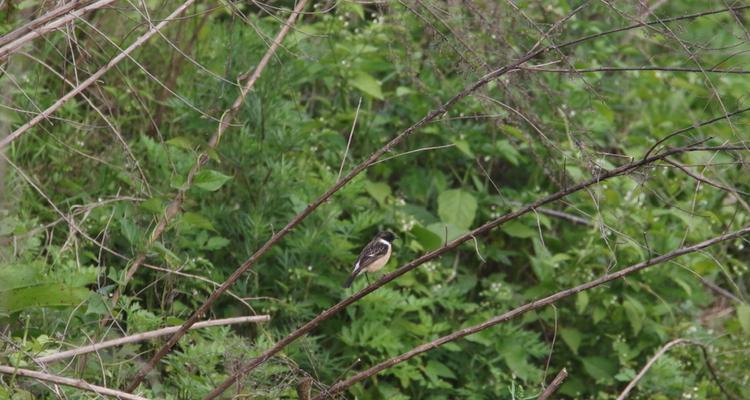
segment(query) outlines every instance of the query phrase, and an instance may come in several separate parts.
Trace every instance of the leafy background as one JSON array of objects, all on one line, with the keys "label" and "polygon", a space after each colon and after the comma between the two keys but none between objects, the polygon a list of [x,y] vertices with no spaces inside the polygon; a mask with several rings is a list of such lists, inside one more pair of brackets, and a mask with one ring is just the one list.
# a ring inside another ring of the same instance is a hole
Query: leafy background
[{"label": "leafy background", "polygon": [[[315,3],[293,30],[240,109],[237,119],[190,188],[184,187],[187,173],[237,93],[236,78],[256,65],[279,26],[279,17],[262,3],[202,4],[190,8],[190,17],[168,26],[163,35],[196,61],[186,60],[163,38],[155,38],[133,55],[142,67],[126,60],[85,93],[121,134],[122,142],[81,96],[6,149],[0,223],[1,363],[33,368],[32,356],[103,339],[181,323],[249,255],[337,180],[345,153],[344,174],[400,132],[482,75],[521,56],[576,5],[563,0],[549,2]],[[270,323],[191,331],[138,391],[152,398],[199,397],[212,389],[236,368],[326,308],[354,292],[340,288],[359,249],[381,228],[398,233],[391,269],[486,221],[552,192],[639,157],[668,132],[744,107],[750,83],[745,75],[647,71],[571,74],[519,70],[508,74],[455,105],[445,117],[419,130],[323,205],[257,263],[211,310],[211,318],[270,313]],[[694,172],[737,189],[737,195],[702,184],[663,163],[569,196],[551,207],[586,220],[584,225],[540,212],[515,220],[404,276],[349,307],[246,377],[240,393],[257,398],[296,398],[295,384],[306,374],[324,385],[452,331],[480,322],[526,302],[648,258],[747,225],[750,175],[742,153],[690,153],[673,158]],[[738,239],[651,269],[437,349],[352,387],[346,398],[533,398],[563,366],[571,373],[558,393],[567,398],[612,399],[659,348],[676,337],[705,342],[722,383],[740,398],[750,397],[748,242]],[[106,38],[84,23],[47,36],[3,65],[3,129],[15,129],[70,89],[43,61],[74,83],[119,53],[107,38],[123,47],[145,28],[140,8],[124,4],[86,17]],[[748,69],[747,9],[614,34],[551,53],[534,62],[552,68],[638,67],[646,65]],[[657,362],[631,397],[709,399],[722,397],[697,347],[676,347]],[[705,11],[708,3],[685,1],[656,2],[651,16],[642,5],[592,2],[549,36],[557,44],[640,21]],[[112,387],[123,387],[148,358],[159,341],[129,345],[48,367],[49,371]],[[710,137],[709,146],[748,140],[747,117],[741,115],[673,138],[668,144],[685,145]],[[3,376],[0,396],[17,398],[56,397],[43,384]],[[181,212],[159,241],[148,247],[147,240],[169,201],[180,188],[188,189]],[[8,32],[45,5],[34,0],[0,6],[0,32]],[[113,311],[109,300],[138,252],[149,255]],[[152,19],[163,17],[179,3],[146,1]],[[709,290],[702,279],[732,292],[737,302]],[[119,323],[102,328],[99,321],[114,311]],[[76,389],[59,388],[60,397],[83,397]],[[286,0],[272,7],[292,7]]]}]

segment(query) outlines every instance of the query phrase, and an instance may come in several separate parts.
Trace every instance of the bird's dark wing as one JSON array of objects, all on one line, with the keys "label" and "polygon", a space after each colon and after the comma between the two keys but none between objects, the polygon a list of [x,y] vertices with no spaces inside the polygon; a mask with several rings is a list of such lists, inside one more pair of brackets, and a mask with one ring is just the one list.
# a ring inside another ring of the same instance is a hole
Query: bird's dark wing
[{"label": "bird's dark wing", "polygon": [[356,268],[360,270],[365,268],[375,261],[384,256],[388,252],[389,246],[379,239],[375,239],[368,244],[362,251],[357,260],[358,267]]}]

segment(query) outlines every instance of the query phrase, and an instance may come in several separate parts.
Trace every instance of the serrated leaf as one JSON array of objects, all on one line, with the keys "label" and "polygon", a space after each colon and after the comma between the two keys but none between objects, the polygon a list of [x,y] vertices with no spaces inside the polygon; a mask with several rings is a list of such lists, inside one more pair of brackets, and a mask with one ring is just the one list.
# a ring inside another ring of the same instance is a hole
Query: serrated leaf
[{"label": "serrated leaf", "polygon": [[438,197],[438,213],[442,221],[446,223],[451,224],[461,229],[469,229],[474,221],[477,208],[477,203],[473,195],[460,189],[453,189],[441,193]]},{"label": "serrated leaf", "polygon": [[577,313],[579,314],[583,314],[587,307],[589,302],[589,298],[588,294],[584,291],[585,292],[579,292],[577,295],[575,303]]},{"label": "serrated leaf", "polygon": [[202,170],[196,174],[193,181],[193,185],[204,190],[211,191],[215,191],[222,187],[222,186],[233,177],[225,175],[220,172],[206,169],[207,170]]},{"label": "serrated leaf", "polygon": [[355,77],[349,80],[350,85],[375,98],[379,100],[383,100],[384,98],[382,91],[380,82],[370,75],[364,72],[360,71],[355,76]]}]

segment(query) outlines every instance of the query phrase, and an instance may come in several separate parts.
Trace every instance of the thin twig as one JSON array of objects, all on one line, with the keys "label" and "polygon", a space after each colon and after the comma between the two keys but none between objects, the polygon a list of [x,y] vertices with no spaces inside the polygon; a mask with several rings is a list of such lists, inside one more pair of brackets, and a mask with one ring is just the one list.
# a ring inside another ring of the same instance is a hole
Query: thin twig
[{"label": "thin twig", "polygon": [[618,397],[617,400],[622,400],[626,399],[632,390],[654,364],[660,358],[671,348],[678,345],[694,345],[701,348],[707,367],[710,373],[722,392],[729,398],[733,399],[737,399],[739,398],[726,390],[716,374],[712,364],[711,364],[705,344],[689,339],[679,338],[669,342],[660,349],[644,366],[635,377],[628,384]]},{"label": "thin twig", "polygon": [[564,367],[555,377],[550,384],[536,400],[546,400],[559,389],[565,379],[567,378],[568,374],[567,370]]},{"label": "thin twig", "polygon": [[[171,334],[177,331],[180,325],[160,329],[131,335],[115,339],[105,341],[85,346],[40,357],[33,359],[38,363],[48,363],[72,357],[79,355],[97,351],[111,347],[148,340],[154,338]],[[270,315],[257,315],[255,316],[248,316],[211,320],[199,322],[193,325],[190,330],[195,329],[253,322],[265,322],[270,321]]]},{"label": "thin twig", "polygon": [[654,265],[661,264],[683,255],[699,251],[718,243],[737,238],[750,233],[750,225],[739,230],[726,234],[689,246],[668,253],[628,267],[613,273],[607,274],[583,284],[561,291],[547,297],[530,302],[505,313],[473,326],[461,329],[450,334],[429,342],[422,344],[403,354],[380,363],[345,380],[332,385],[324,394],[318,396],[313,400],[318,400],[341,391],[356,383],[374,375],[386,369],[450,342],[457,340],[510,320],[531,311],[539,309],[565,298],[571,297],[579,293],[624,277]]},{"label": "thin twig", "polygon": [[147,398],[104,387],[91,384],[81,379],[75,379],[53,375],[36,371],[0,365],[0,373],[4,374],[21,376],[62,385],[69,386],[99,394],[99,395],[129,400],[148,400]]},{"label": "thin twig", "polygon": [[354,119],[349,135],[344,155],[342,159],[340,167],[336,181],[340,179],[348,154],[353,135],[356,125],[361,105],[362,98],[360,96],[356,110]]}]

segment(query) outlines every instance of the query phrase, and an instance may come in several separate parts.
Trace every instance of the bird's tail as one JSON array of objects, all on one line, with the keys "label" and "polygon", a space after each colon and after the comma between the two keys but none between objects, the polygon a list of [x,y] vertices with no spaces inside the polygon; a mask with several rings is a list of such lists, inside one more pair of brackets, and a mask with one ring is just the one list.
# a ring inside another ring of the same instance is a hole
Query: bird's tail
[{"label": "bird's tail", "polygon": [[349,288],[352,284],[354,280],[358,274],[358,271],[354,271],[349,277],[346,281],[342,286],[344,288]]}]

